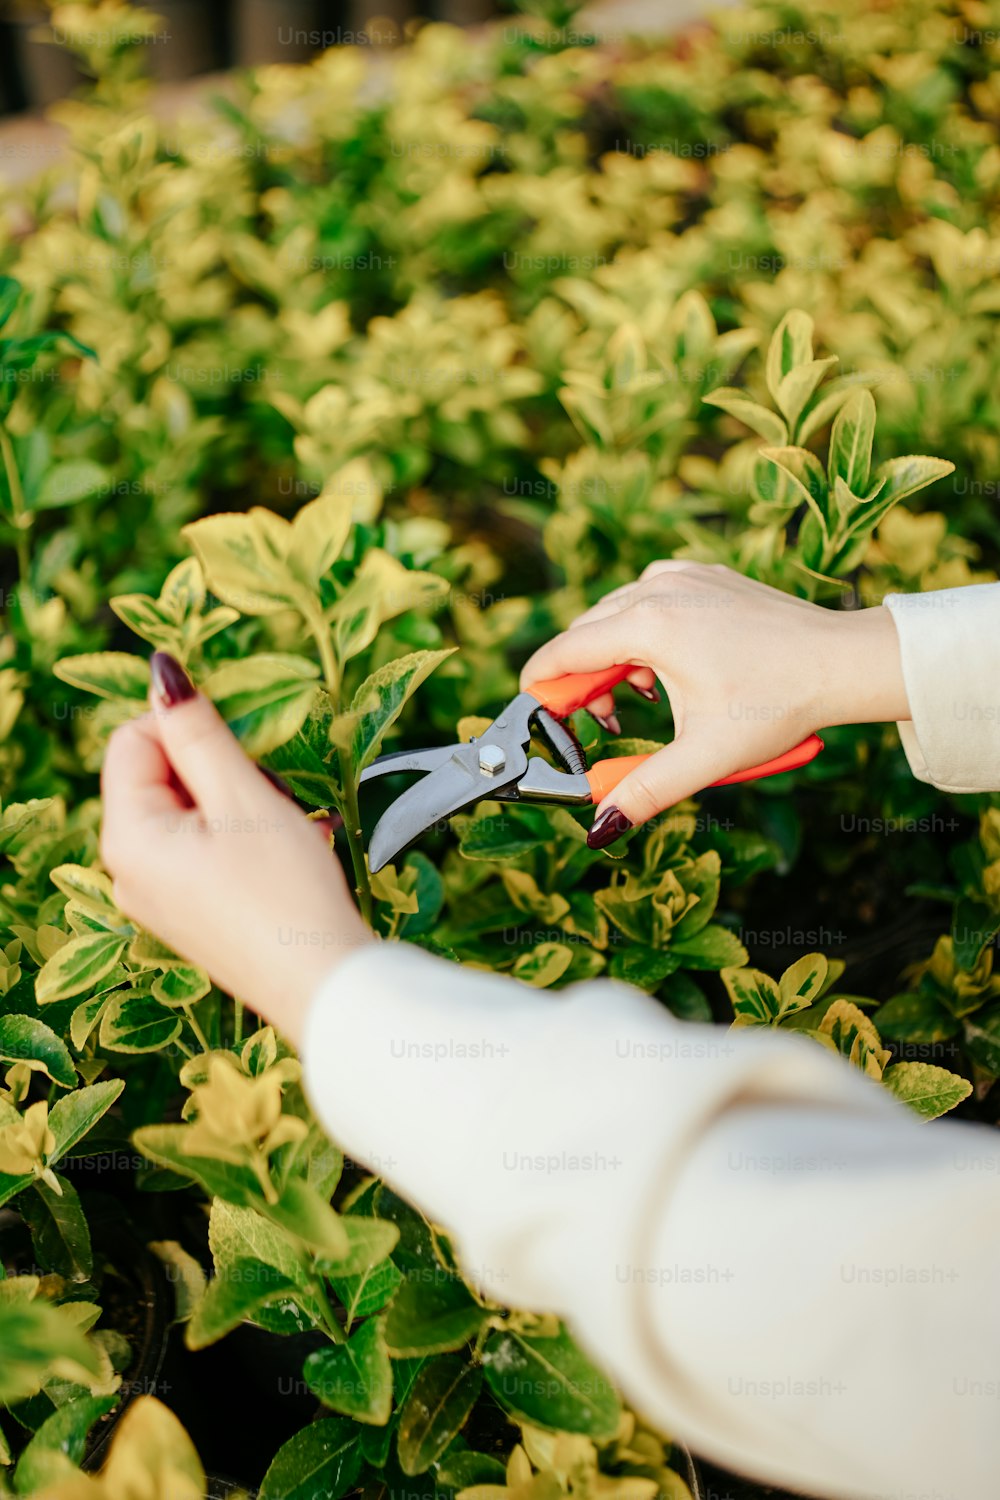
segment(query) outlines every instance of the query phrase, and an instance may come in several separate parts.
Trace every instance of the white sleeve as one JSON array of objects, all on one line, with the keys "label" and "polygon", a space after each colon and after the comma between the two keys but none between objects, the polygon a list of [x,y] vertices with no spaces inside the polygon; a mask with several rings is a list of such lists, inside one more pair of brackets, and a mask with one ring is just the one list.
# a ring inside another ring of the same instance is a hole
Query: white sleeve
[{"label": "white sleeve", "polygon": [[903,673],[913,721],[897,725],[913,775],[948,792],[1000,791],[1000,582],[915,594],[891,594],[882,601],[891,613],[899,636]]},{"label": "white sleeve", "polygon": [[318,1115],[345,1151],[380,1174],[454,1235],[469,1279],[500,1302],[563,1315],[641,1414],[731,1468],[838,1500],[890,1494],[977,1497],[991,1493],[1000,1463],[1000,1295],[995,1269],[1000,1247],[1000,1140],[986,1127],[922,1123],[888,1093],[805,1037],[679,1023],[653,998],[612,981],[593,981],[556,995],[448,963],[407,945],[384,942],[342,961],[311,1004],[303,1050],[306,1083]]}]

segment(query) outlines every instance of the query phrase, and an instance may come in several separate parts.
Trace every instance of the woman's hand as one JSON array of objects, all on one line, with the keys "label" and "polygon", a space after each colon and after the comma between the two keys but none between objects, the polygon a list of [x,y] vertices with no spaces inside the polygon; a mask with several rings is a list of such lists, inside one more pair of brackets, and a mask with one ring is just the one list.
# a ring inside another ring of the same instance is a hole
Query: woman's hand
[{"label": "woman's hand", "polygon": [[338,861],[321,826],[310,820],[262,774],[242,749],[211,703],[196,691],[175,659],[158,651],[152,659],[151,714],[117,729],[109,744],[102,776],[104,811],[101,851],[122,910],[280,1029],[293,1044],[300,1040],[305,1011],[321,980],[340,959],[373,939],[352,902]]},{"label": "woman's hand", "polygon": [[[818,729],[837,724],[910,718],[895,626],[888,610],[877,607],[854,612],[834,611],[797,599],[722,567],[675,561],[654,562],[636,583],[613,591],[532,656],[521,675],[522,686],[568,673],[595,671],[615,664],[636,663],[630,682],[647,695],[656,677],[668,693],[675,724],[675,740],[626,777],[598,807],[587,843],[602,849],[626,830],[721,778],[781,754]],[[606,727],[615,705],[609,693],[588,706]]]}]

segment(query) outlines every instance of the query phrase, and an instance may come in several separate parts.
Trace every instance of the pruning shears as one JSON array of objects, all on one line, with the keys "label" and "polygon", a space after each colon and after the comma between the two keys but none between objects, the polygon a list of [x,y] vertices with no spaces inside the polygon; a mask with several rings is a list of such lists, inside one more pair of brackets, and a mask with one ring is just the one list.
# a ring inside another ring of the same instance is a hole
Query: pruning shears
[{"label": "pruning shears", "polygon": [[[378,757],[361,775],[362,784],[387,774],[422,772],[422,779],[403,792],[387,809],[374,828],[369,845],[370,872],[378,872],[435,825],[483,799],[596,805],[648,755],[612,757],[588,767],[586,755],[574,731],[562,720],[626,679],[633,666],[625,663],[592,673],[572,674],[536,683],[516,695],[481,736],[471,741],[432,748],[391,752]],[[813,733],[790,750],[774,758],[711,783],[714,787],[745,782],[805,766],[823,749],[823,741]],[[536,730],[562,769],[530,753],[532,730]]]}]

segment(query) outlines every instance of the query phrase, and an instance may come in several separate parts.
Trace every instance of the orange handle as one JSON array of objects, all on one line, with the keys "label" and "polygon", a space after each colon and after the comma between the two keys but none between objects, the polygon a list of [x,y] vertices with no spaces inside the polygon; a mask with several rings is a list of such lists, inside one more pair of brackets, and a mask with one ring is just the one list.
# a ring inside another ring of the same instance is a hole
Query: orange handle
[{"label": "orange handle", "polygon": [[546,708],[559,717],[566,717],[623,681],[634,668],[634,664],[618,664],[597,672],[572,674],[535,683],[527,689]]},{"label": "orange handle", "polygon": [[[734,784],[770,776],[801,767],[813,760],[823,748],[823,742],[818,735],[812,734],[790,750],[761,764],[739,771],[710,784],[716,786]],[[586,773],[595,804],[599,802],[613,791],[628,774],[649,757],[644,755],[604,759],[597,763]]]}]

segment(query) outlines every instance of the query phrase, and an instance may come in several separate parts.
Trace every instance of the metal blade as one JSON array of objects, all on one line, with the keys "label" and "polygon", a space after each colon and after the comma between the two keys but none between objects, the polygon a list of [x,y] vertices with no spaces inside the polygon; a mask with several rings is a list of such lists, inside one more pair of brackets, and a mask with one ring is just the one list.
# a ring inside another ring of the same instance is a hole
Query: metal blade
[{"label": "metal blade", "polygon": [[403,750],[387,753],[379,757],[363,771],[359,779],[359,785],[385,775],[420,771],[431,772],[446,764],[460,745],[454,744],[419,750]]},{"label": "metal blade", "polygon": [[474,743],[455,746],[447,762],[405,791],[385,812],[373,831],[369,845],[369,868],[373,874],[390,862],[431,827],[480,800],[496,795],[505,788],[516,784],[528,764],[524,750],[510,755],[502,777],[493,778],[483,774],[479,764],[479,745]]}]

